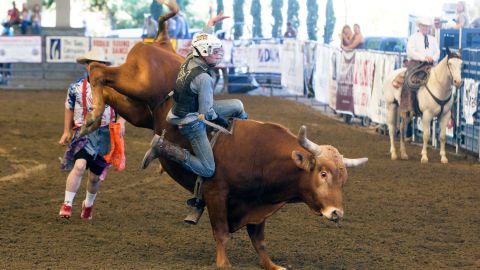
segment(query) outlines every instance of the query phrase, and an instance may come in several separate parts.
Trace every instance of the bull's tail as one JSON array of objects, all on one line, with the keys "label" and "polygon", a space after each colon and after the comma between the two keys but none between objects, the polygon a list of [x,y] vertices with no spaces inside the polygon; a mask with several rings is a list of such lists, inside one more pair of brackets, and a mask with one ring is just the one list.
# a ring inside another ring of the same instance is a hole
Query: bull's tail
[{"label": "bull's tail", "polygon": [[176,0],[167,0],[162,2],[170,9],[170,12],[163,15],[158,18],[158,30],[154,42],[159,42],[159,43],[170,40],[169,39],[168,30],[166,26],[166,21],[174,16],[179,12],[179,8],[176,2]]}]

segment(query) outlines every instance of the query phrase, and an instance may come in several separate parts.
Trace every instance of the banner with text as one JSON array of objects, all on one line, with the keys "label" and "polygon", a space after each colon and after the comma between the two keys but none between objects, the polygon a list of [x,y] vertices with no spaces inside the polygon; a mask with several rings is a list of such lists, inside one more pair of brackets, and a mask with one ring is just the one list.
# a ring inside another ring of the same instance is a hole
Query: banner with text
[{"label": "banner with text", "polygon": [[259,44],[250,48],[253,50],[252,55],[252,62],[250,68],[250,72],[259,73],[281,73],[280,64],[280,45],[276,44]]},{"label": "banner with text", "polygon": [[42,63],[42,55],[41,36],[6,36],[4,37],[0,37],[0,63],[15,63],[19,62],[32,63]]},{"label": "banner with text", "polygon": [[46,36],[46,62],[53,63],[61,63],[76,62],[76,58],[85,54],[89,49],[89,41],[90,41],[88,37],[73,37],[51,36]]},{"label": "banner with text", "polygon": [[289,92],[296,95],[304,95],[304,82],[303,51],[301,42],[291,39],[285,39],[282,48],[280,52],[281,66],[281,83],[283,87],[284,85]]},{"label": "banner with text", "polygon": [[136,38],[123,39],[113,38],[91,38],[91,48],[95,47],[99,47],[104,49],[107,57],[114,65],[119,65],[124,63],[127,55],[131,48],[137,43],[141,41],[140,39]]},{"label": "banner with text", "polygon": [[351,114],[353,115],[355,113],[354,109],[353,92],[353,70],[355,62],[355,51],[343,51],[341,54],[340,71],[337,78],[337,87],[336,104],[336,108],[337,112]]},{"label": "banner with text", "polygon": [[369,112],[370,97],[372,92],[373,80],[373,74],[375,65],[375,61],[374,54],[369,52],[359,51],[361,52],[356,52],[355,58],[354,71],[353,77],[354,109],[355,115],[360,116],[368,116]]}]

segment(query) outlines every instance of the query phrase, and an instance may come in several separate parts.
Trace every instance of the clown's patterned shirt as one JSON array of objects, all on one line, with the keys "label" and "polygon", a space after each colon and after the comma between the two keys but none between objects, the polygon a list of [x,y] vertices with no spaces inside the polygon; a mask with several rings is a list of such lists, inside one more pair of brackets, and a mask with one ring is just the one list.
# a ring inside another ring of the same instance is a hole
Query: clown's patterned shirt
[{"label": "clown's patterned shirt", "polygon": [[[74,128],[80,127],[84,124],[83,105],[82,92],[83,80],[87,78],[82,78],[70,85],[65,103],[65,107],[70,110],[74,112],[73,118],[74,124]],[[91,88],[89,82],[87,82],[86,89],[86,107],[89,113],[92,109],[92,103],[93,101]],[[109,105],[105,105],[105,109],[103,115],[102,114],[101,126],[105,126],[109,124],[111,117],[112,110],[111,110]]]}]

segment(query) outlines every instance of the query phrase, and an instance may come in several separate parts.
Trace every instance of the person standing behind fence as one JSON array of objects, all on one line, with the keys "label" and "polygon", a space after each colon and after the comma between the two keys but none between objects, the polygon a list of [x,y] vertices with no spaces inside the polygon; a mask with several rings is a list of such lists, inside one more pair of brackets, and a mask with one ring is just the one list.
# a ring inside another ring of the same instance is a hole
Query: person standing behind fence
[{"label": "person standing behind fence", "polygon": [[149,15],[145,20],[142,33],[142,37],[145,38],[155,38],[158,30],[158,23],[153,19],[151,15]]},{"label": "person standing behind fence", "polygon": [[31,25],[31,12],[28,8],[26,3],[23,3],[22,7],[21,16],[21,27],[20,25],[22,35],[25,35],[27,32],[27,27]]},{"label": "person standing behind fence", "polygon": [[341,47],[350,45],[352,43],[353,37],[353,33],[350,26],[348,25],[344,25],[342,29],[342,31],[339,35],[339,36],[341,40]]},{"label": "person standing behind fence", "polygon": [[33,10],[31,18],[32,34],[35,35],[40,35],[41,31],[41,9],[39,4],[35,4],[33,8]]},{"label": "person standing behind fence", "polygon": [[341,45],[342,49],[350,50],[355,49],[363,49],[364,39],[364,38],[361,32],[360,27],[358,24],[354,24],[354,33],[350,41],[349,40],[350,44],[346,45],[343,44]]},{"label": "person standing behind fence", "polygon": [[284,35],[285,38],[296,38],[297,34],[291,23],[292,22],[287,22],[287,29]]},{"label": "person standing behind fence", "polygon": [[465,28],[463,27],[468,27],[469,23],[469,20],[467,12],[466,5],[465,1],[459,1],[458,3],[457,1],[456,14],[456,21],[455,19],[456,25],[452,28],[456,29]]},{"label": "person standing behind fence", "polygon": [[[64,201],[61,206],[59,213],[60,218],[70,218],[72,214],[72,204],[79,187],[84,174],[87,169],[89,170],[86,192],[86,197],[82,204],[81,218],[87,220],[92,219],[93,204],[101,183],[105,178],[107,171],[108,165],[103,156],[109,152],[110,148],[110,140],[109,123],[114,120],[114,112],[107,104],[101,119],[101,127],[95,131],[85,136],[80,137],[78,136],[80,128],[85,122],[87,113],[92,110],[92,92],[88,76],[74,83],[69,87],[65,105],[64,130],[58,144],[65,145],[69,139],[72,128],[74,133],[73,138],[65,154],[61,164],[61,169],[67,170],[71,170],[67,178]],[[90,63],[95,62],[106,64],[110,63],[106,58],[102,49],[94,48],[81,57],[77,58],[77,63],[84,64],[88,74],[90,74]],[[121,124],[121,137],[124,133],[124,119],[120,118],[118,120]]]},{"label": "person standing behind fence", "polygon": [[20,13],[18,9],[16,7],[15,1],[13,1],[12,4],[12,9],[8,10],[7,14],[7,18],[5,22],[3,24],[4,29],[4,33],[1,35],[10,35],[13,31],[10,29],[15,25],[19,25],[21,22],[20,17]]}]

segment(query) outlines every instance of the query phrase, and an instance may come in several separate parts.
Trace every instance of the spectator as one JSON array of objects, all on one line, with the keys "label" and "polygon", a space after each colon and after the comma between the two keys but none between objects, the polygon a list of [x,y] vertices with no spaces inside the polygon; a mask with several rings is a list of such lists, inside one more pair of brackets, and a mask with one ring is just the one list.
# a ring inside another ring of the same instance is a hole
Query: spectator
[{"label": "spectator", "polygon": [[438,46],[440,43],[440,32],[442,28],[442,22],[440,17],[435,17],[434,20],[434,26],[433,26],[431,31],[431,35],[435,37]]},{"label": "spectator", "polygon": [[[92,90],[89,82],[90,66],[91,62],[97,62],[105,64],[109,64],[102,49],[94,48],[81,57],[77,58],[77,63],[84,64],[87,71],[87,76],[70,85],[65,103],[64,116],[64,130],[58,144],[66,144],[69,139],[71,130],[74,133],[73,138],[66,152],[62,161],[61,168],[67,170],[71,170],[66,180],[65,198],[58,215],[62,218],[70,218],[72,214],[72,204],[86,170],[89,170],[86,188],[86,197],[82,204],[81,218],[87,220],[92,219],[93,204],[101,183],[105,178],[107,171],[108,165],[103,156],[109,152],[110,146],[110,139],[109,124],[114,118],[113,116],[114,112],[107,104],[101,119],[101,127],[95,131],[87,135],[78,137],[81,126],[85,123],[87,112],[92,110]],[[125,120],[120,118],[121,127],[121,136],[123,136]]]},{"label": "spectator", "polygon": [[3,23],[4,31],[3,35],[11,35],[13,32],[11,28],[11,27],[15,25],[19,25],[21,22],[20,17],[20,13],[18,9],[16,7],[15,1],[13,1],[12,4],[12,9],[8,10],[7,14],[7,18],[5,22]]},{"label": "spectator", "polygon": [[456,21],[455,19],[456,25],[453,27],[456,29],[465,28],[463,27],[468,27],[469,23],[469,19],[467,14],[466,5],[465,1],[459,1],[458,3],[457,1],[456,14]]},{"label": "spectator", "polygon": [[292,22],[287,22],[287,29],[285,33],[284,32],[284,37],[287,38],[296,38],[297,34],[291,23]]},{"label": "spectator", "polygon": [[32,17],[31,15],[32,34],[35,35],[40,35],[41,31],[41,9],[39,4],[35,4],[33,8]]},{"label": "spectator", "polygon": [[26,3],[23,3],[22,7],[21,18],[21,31],[22,35],[25,35],[27,32],[27,27],[31,25],[31,12],[28,8]]},{"label": "spectator", "polygon": [[180,39],[185,39],[189,38],[189,33],[188,24],[184,15],[183,12],[179,11],[175,16],[168,20],[168,31],[169,35],[171,38]]},{"label": "spectator", "polygon": [[153,19],[151,15],[149,15],[145,20],[142,33],[142,38],[155,38],[157,34],[158,30],[158,23]]},{"label": "spectator", "polygon": [[344,46],[342,41],[342,48],[345,49],[349,50],[356,49],[362,49],[364,40],[363,36],[361,32],[360,27],[358,24],[354,24],[354,33],[350,41],[350,44]]},{"label": "spectator", "polygon": [[341,46],[347,46],[351,44],[353,39],[353,33],[350,26],[348,25],[344,25],[344,26],[340,35],[339,34],[341,41]]}]

